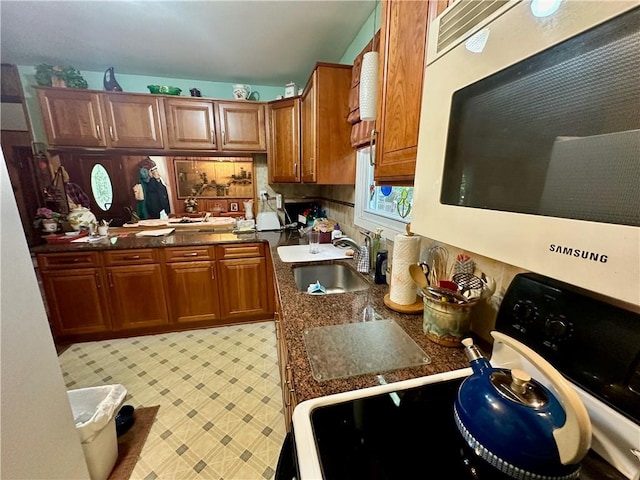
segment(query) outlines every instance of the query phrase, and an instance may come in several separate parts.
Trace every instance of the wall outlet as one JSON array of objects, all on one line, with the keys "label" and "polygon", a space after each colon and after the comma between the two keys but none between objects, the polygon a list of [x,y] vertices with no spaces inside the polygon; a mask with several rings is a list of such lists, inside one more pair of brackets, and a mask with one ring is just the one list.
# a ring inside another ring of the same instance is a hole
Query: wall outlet
[{"label": "wall outlet", "polygon": [[267,192],[266,190],[260,190],[259,193],[259,197],[261,200],[268,199]]},{"label": "wall outlet", "polygon": [[276,207],[277,209],[281,209],[282,207],[282,195],[280,194],[276,194]]}]

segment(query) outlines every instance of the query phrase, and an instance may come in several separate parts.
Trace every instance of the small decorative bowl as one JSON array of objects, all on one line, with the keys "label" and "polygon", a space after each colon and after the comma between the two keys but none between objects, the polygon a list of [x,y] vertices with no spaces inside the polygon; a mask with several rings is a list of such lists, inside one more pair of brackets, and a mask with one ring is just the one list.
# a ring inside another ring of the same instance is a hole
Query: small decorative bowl
[{"label": "small decorative bowl", "polygon": [[147,87],[152,94],[159,94],[176,95],[180,95],[182,90],[180,88],[171,86],[149,85]]}]

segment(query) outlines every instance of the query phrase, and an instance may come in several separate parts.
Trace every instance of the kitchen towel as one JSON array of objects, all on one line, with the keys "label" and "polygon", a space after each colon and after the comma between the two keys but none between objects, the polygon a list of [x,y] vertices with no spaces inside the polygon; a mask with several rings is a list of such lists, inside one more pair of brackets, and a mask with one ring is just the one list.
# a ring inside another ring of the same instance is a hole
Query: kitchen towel
[{"label": "kitchen towel", "polygon": [[419,262],[421,236],[396,235],[393,247],[390,288],[389,299],[393,302],[400,305],[410,305],[417,302],[416,286],[409,273],[409,265]]}]

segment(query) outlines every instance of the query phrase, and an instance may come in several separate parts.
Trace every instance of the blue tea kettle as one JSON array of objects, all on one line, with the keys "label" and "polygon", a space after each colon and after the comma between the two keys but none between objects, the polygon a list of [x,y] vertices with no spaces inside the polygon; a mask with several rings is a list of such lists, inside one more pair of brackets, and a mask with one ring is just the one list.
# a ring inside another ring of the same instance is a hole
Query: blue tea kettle
[{"label": "blue tea kettle", "polygon": [[494,368],[468,337],[462,341],[473,372],[460,386],[454,405],[454,415],[456,424],[468,449],[485,470],[493,471],[502,478],[560,480],[579,478],[580,462],[590,448],[592,431],[589,417],[585,407],[575,391],[556,369],[533,350],[509,336],[493,331],[494,349],[509,347],[526,359],[548,379],[555,393],[534,379],[523,370]]}]

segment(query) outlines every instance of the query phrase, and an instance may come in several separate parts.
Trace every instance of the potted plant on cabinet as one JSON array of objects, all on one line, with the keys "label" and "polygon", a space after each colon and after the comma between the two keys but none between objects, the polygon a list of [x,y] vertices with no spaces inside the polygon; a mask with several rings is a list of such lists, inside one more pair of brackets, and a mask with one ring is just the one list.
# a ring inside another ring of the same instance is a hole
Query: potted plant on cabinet
[{"label": "potted plant on cabinet", "polygon": [[88,88],[88,84],[79,71],[71,66],[54,66],[42,63],[35,67],[36,72],[35,77],[37,83],[41,86],[67,87],[69,88],[86,89]]},{"label": "potted plant on cabinet", "polygon": [[46,207],[42,207],[37,209],[36,214],[34,221],[34,228],[42,228],[42,231],[47,234],[55,233],[58,229],[59,223],[63,218],[63,215],[57,212],[55,212]]}]

